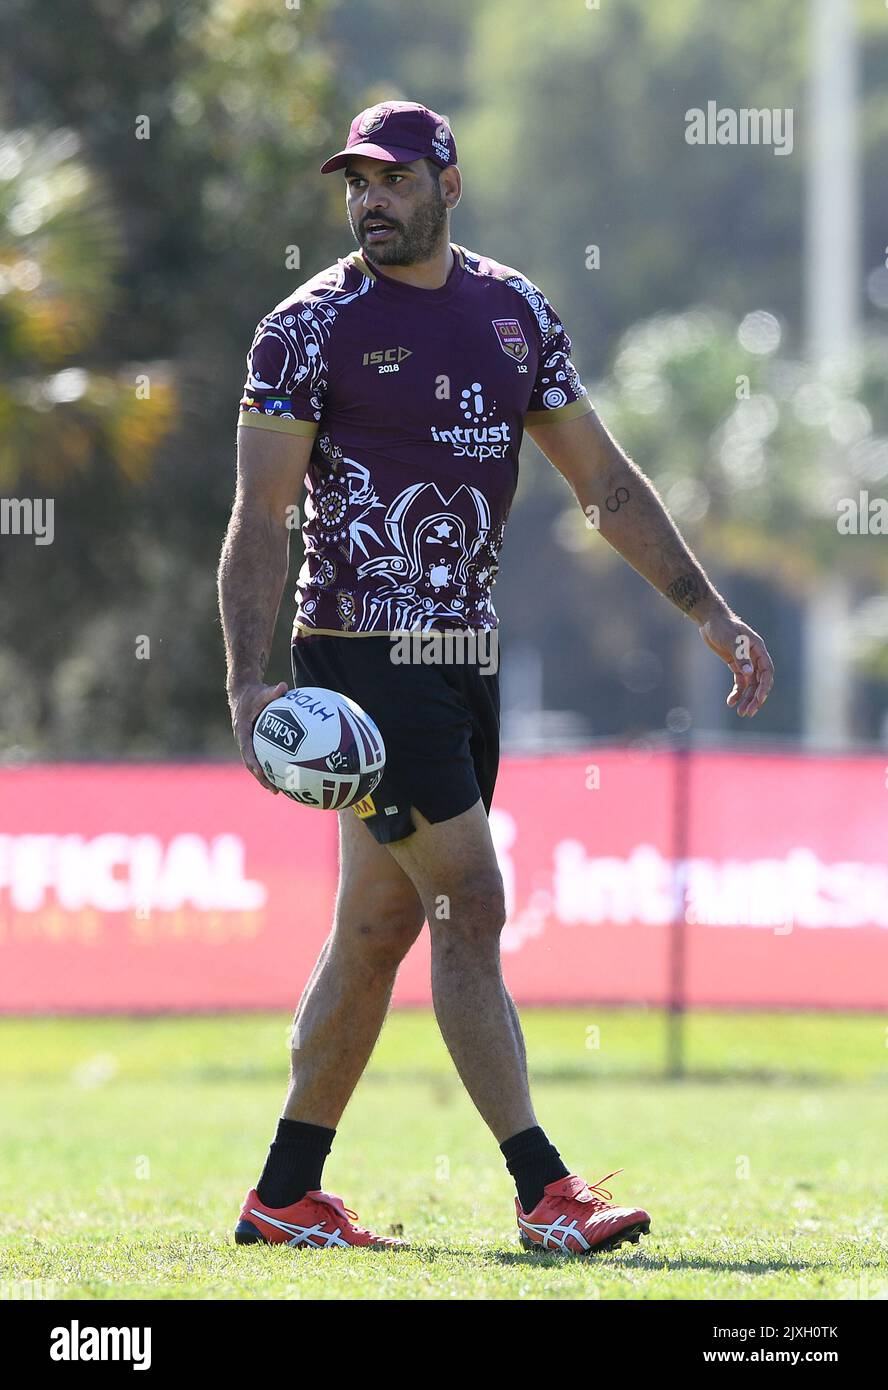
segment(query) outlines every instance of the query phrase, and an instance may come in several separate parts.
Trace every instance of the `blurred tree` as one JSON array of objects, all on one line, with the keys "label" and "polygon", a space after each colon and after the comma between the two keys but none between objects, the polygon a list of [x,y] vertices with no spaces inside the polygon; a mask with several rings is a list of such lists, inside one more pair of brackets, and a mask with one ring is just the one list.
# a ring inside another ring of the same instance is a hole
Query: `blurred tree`
[{"label": "blurred tree", "polygon": [[79,142],[74,132],[61,130],[42,137],[26,130],[0,137],[0,346],[5,370],[0,389],[0,487],[13,488],[25,472],[42,490],[90,468],[97,453],[103,451],[132,482],[142,480],[173,411],[170,389],[160,380],[154,380],[152,410],[145,411],[137,394],[137,364],[120,362],[115,373],[88,370],[86,364],[117,293],[113,277],[121,257],[115,214],[88,168],[77,157]]},{"label": "blurred tree", "polygon": [[[630,323],[660,309],[679,309],[704,300],[736,313],[765,304],[794,326],[798,321],[801,289],[798,270],[803,162],[798,118],[803,90],[805,0],[744,10],[743,16],[699,0],[677,0],[664,7],[633,0],[592,8],[566,0],[539,6],[528,0],[494,0],[477,11],[461,156],[470,172],[470,212],[478,226],[497,226],[500,257],[529,273],[560,306],[570,303],[570,328],[586,371],[603,372],[616,336]],[[794,153],[777,156],[773,147],[692,145],[685,140],[688,110],[706,107],[709,98],[728,108],[795,108]]]},{"label": "blurred tree", "polygon": [[[214,571],[233,491],[234,429],[246,355],[257,319],[338,251],[316,167],[317,151],[332,140],[330,64],[315,35],[318,15],[271,0],[187,0],[174,7],[143,0],[122,8],[110,1],[9,0],[0,19],[0,126],[7,129],[0,183],[0,258],[8,291],[0,304],[4,486],[55,499],[54,544],[37,548],[28,537],[5,537],[0,552],[1,699],[8,712],[6,746],[65,756],[232,752],[224,695],[224,662],[214,596]],[[286,623],[282,622],[275,654],[278,671],[286,670]],[[136,366],[151,394],[134,392]]]},{"label": "blurred tree", "polygon": [[[738,316],[760,306],[779,314],[791,345],[798,345],[802,302],[803,171],[807,152],[808,0],[790,0],[780,7],[753,0],[742,11],[695,0],[652,6],[644,0],[547,0],[488,0],[481,6],[458,0],[444,8],[434,0],[413,0],[408,28],[400,0],[370,0],[362,6],[338,5],[325,20],[341,80],[341,119],[388,92],[429,102],[453,117],[466,189],[455,223],[457,239],[515,265],[536,280],[567,315],[582,366],[590,375],[605,371],[617,335],[651,313],[706,302]],[[888,305],[885,234],[888,212],[888,106],[884,99],[888,49],[884,0],[857,0],[861,55],[861,153],[865,194],[864,237],[870,315],[881,318]],[[772,147],[687,145],[686,112],[713,99],[720,107],[792,109],[793,152],[778,156]],[[599,270],[586,268],[589,245],[600,250]]]},{"label": "blurred tree", "polygon": [[[881,671],[888,642],[888,612],[872,601],[888,588],[888,503],[876,503],[888,475],[888,339],[872,337],[855,376],[824,378],[813,366],[780,353],[781,327],[776,317],[761,310],[745,316],[739,325],[717,311],[700,308],[678,315],[660,315],[634,326],[621,339],[610,375],[592,391],[603,418],[654,479],[672,515],[703,563],[777,587],[799,604],[816,595],[822,576],[840,571],[862,607],[856,649],[871,675]],[[563,542],[593,568],[617,556],[590,537],[577,508],[566,509],[559,528]],[[689,688],[701,681],[711,659],[699,642],[687,650],[700,653],[687,682]],[[875,733],[858,719],[858,734]]]}]

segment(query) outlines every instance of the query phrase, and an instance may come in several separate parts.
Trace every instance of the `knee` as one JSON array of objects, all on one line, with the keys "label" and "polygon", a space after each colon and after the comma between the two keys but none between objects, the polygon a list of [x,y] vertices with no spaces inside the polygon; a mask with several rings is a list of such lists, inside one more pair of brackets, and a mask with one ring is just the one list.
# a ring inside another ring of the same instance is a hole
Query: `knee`
[{"label": "knee", "polygon": [[443,938],[463,937],[472,941],[498,939],[506,920],[505,898],[502,879],[497,868],[458,878],[452,885],[449,893],[443,893],[434,903],[434,926]]},{"label": "knee", "polygon": [[418,937],[426,917],[415,894],[387,888],[372,888],[363,893],[360,904],[338,914],[334,935],[341,946],[360,959],[362,964],[376,970],[395,969]]}]

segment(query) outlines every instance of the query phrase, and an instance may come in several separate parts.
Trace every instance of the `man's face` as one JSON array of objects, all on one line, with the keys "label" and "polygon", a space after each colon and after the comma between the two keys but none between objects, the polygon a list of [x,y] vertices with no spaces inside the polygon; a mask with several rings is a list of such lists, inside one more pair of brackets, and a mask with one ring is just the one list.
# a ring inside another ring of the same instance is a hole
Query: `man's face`
[{"label": "man's face", "polygon": [[447,234],[447,209],[437,175],[433,173],[424,158],[402,165],[363,157],[351,158],[345,170],[348,215],[353,234],[367,257],[380,265],[406,266],[427,260],[438,251]]}]

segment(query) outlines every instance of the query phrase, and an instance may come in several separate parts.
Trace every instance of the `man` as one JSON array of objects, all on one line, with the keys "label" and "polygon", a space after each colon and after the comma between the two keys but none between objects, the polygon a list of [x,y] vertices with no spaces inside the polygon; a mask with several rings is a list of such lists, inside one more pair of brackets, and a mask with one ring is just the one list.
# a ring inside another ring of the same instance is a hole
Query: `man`
[{"label": "man", "polygon": [[503,887],[487,821],[498,763],[499,681],[489,662],[393,661],[397,633],[491,635],[498,621],[489,600],[526,427],[609,543],[693,621],[735,678],[727,703],[748,718],[762,706],[772,682],[772,665],[762,639],[728,608],[680,537],[653,488],[601,425],[570,360],[570,339],[542,293],[519,273],[449,242],[450,216],[462,193],[454,138],[446,120],[421,105],[390,100],[355,117],[346,145],[321,171],[344,170],[348,219],[360,249],[300,287],[258,323],[239,420],[237,493],[220,565],[219,583],[233,725],[245,764],[263,787],[274,792],[252,750],[251,730],[263,707],[287,688],[264,684],[268,653],[288,568],[288,519],[306,481],[305,562],[299,577],[292,654],[294,683],[327,687],[353,697],[378,723],[387,748],[382,782],[360,806],[340,813],[340,876],[334,923],[296,1012],[290,1088],[262,1176],[245,1201],[235,1239],[312,1246],[402,1244],[362,1229],[340,1199],[322,1191],[322,1168],[339,1120],[378,1038],[400,962],[428,919],[436,1018],[461,1079],[500,1146],[515,1183],[518,1226],[524,1245],[588,1253],[612,1248],[649,1230],[650,1215],[639,1205],[611,1205],[606,1189],[569,1172],[532,1111],[519,1015],[500,975],[499,937],[504,921]]}]

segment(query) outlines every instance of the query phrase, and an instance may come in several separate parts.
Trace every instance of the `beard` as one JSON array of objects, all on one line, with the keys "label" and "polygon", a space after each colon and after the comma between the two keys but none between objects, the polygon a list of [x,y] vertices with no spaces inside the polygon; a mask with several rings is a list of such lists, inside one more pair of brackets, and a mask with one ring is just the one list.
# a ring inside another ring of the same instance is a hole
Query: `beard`
[{"label": "beard", "polygon": [[[408,223],[401,223],[387,217],[379,219],[394,228],[394,233],[389,240],[378,245],[369,246],[359,226],[350,218],[352,232],[366,257],[380,265],[407,266],[430,259],[439,248],[447,233],[447,209],[436,181],[427,201],[417,208]],[[373,218],[362,218],[362,222]]]}]

